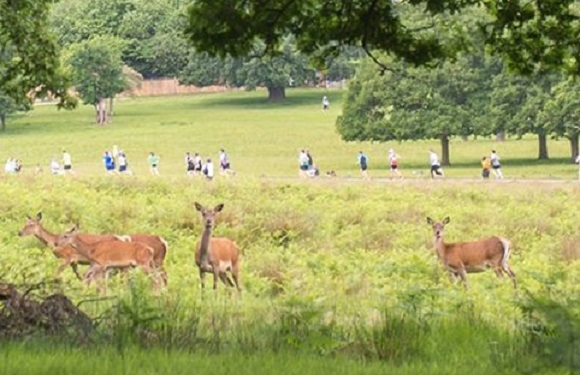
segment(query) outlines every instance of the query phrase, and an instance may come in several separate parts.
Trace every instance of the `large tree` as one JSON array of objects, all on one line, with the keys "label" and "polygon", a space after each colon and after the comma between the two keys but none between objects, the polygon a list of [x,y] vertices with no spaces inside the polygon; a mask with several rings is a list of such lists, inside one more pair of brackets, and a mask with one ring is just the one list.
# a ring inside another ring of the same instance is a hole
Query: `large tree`
[{"label": "large tree", "polygon": [[[467,30],[458,27],[451,33],[441,35],[431,30],[437,30],[437,26],[451,29],[447,15],[460,12],[475,5],[484,10],[486,17],[481,17],[477,24],[486,44],[490,46],[493,52],[502,56],[509,62],[510,68],[526,73],[563,66],[573,73],[580,74],[580,24],[576,2],[572,0],[414,0],[406,1],[374,0],[272,0],[265,3],[261,0],[196,0],[189,6],[189,21],[186,33],[197,50],[219,55],[245,56],[252,51],[256,40],[265,41],[268,51],[275,52],[283,39],[289,33],[296,35],[298,50],[308,53],[332,54],[342,45],[361,46],[371,56],[373,50],[382,51],[414,64],[422,64],[454,54],[459,49],[465,49],[464,38]],[[423,25],[409,22],[405,10],[408,6],[420,10],[428,22]],[[376,60],[384,69],[388,69],[384,61]]]},{"label": "large tree", "polygon": [[123,73],[123,63],[121,57],[121,53],[123,42],[113,37],[97,37],[70,45],[65,54],[64,59],[75,88],[84,103],[95,106],[97,124],[103,125],[107,122],[106,99],[111,98],[125,89],[126,85]]},{"label": "large tree", "polygon": [[580,152],[579,147],[580,123],[580,84],[573,79],[565,79],[556,84],[552,89],[552,94],[545,106],[543,112],[543,116],[551,133],[556,137],[563,137],[568,139],[570,143],[570,155],[572,163]]},{"label": "large tree", "polygon": [[244,87],[248,89],[254,89],[258,87],[267,87],[269,100],[276,101],[284,99],[286,87],[295,85],[302,86],[305,81],[314,82],[315,71],[310,65],[307,58],[303,55],[296,51],[294,39],[287,36],[277,55],[273,56],[261,56],[265,46],[260,43],[256,43],[253,55],[243,58],[236,58],[228,57],[222,58],[210,56],[206,53],[191,52],[188,65],[180,74],[180,83],[202,86],[221,84],[237,87]]},{"label": "large tree", "polygon": [[18,1],[0,1],[0,110],[1,130],[5,129],[6,116],[17,109],[29,109],[33,98],[50,92],[59,99],[59,107],[72,108],[76,103],[67,93],[67,82],[59,72],[58,48],[48,27],[47,16],[52,0],[20,0]]}]

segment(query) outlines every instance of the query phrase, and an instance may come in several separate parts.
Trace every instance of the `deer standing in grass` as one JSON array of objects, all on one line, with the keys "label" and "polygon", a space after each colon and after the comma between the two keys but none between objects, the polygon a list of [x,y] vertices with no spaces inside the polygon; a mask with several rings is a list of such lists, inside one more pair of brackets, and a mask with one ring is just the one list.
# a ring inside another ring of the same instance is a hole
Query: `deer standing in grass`
[{"label": "deer standing in grass", "polygon": [[[201,239],[198,243],[195,258],[196,263],[199,268],[202,289],[204,288],[205,280],[205,273],[213,273],[213,289],[217,291],[218,285],[218,278],[228,286],[235,286],[240,294],[241,290],[239,275],[241,260],[239,250],[234,242],[227,238],[212,238],[212,233],[216,214],[223,209],[224,204],[218,204],[213,210],[204,208],[201,204],[195,202],[195,209],[201,213],[204,225]],[[233,283],[229,278],[225,272],[231,271]]]},{"label": "deer standing in grass", "polygon": [[508,261],[510,253],[510,241],[504,238],[495,236],[485,239],[470,242],[450,243],[444,243],[444,226],[450,222],[450,218],[448,216],[439,224],[427,216],[427,222],[432,226],[433,232],[433,241],[439,259],[443,262],[446,269],[452,276],[461,278],[467,288],[467,273],[482,272],[489,268],[493,269],[498,278],[502,278],[504,272],[511,278],[515,289],[517,287],[515,274],[508,265]]},{"label": "deer standing in grass", "polygon": [[85,274],[85,279],[90,284],[90,280],[101,278],[105,275],[107,269],[114,268],[120,268],[139,267],[146,273],[152,277],[156,287],[158,285],[157,276],[155,272],[154,251],[151,247],[139,242],[103,241],[95,244],[91,244],[83,240],[78,234],[78,229],[76,226],[58,238],[57,246],[71,246],[90,261],[90,267]]},{"label": "deer standing in grass", "polygon": [[141,234],[124,235],[123,237],[133,242],[137,242],[142,243],[152,248],[154,252],[154,262],[155,268],[158,273],[160,277],[160,282],[165,286],[167,285],[168,277],[166,272],[164,268],[164,262],[167,252],[168,248],[168,244],[163,237],[155,235]]},{"label": "deer standing in grass", "polygon": [[[78,265],[88,265],[91,261],[70,246],[65,246],[59,247],[57,243],[59,235],[50,232],[43,227],[41,223],[42,217],[42,213],[39,211],[34,219],[27,215],[27,221],[23,228],[18,233],[19,236],[35,235],[43,244],[49,246],[56,257],[61,260],[61,264],[57,270],[57,277],[61,274],[64,269],[70,266],[79,280],[83,279],[78,272]],[[92,244],[104,241],[122,241],[124,238],[113,235],[103,235],[81,234],[81,239],[87,243]]]}]

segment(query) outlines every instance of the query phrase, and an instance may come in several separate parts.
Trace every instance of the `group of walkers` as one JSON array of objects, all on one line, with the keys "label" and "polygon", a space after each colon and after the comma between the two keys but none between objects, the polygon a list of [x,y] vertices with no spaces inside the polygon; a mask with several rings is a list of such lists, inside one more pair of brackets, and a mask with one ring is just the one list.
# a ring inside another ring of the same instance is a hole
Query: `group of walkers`
[{"label": "group of walkers", "polygon": [[[502,180],[504,177],[501,168],[500,158],[496,151],[492,150],[490,156],[484,156],[481,161],[482,169],[482,179],[488,179],[492,170],[497,180]],[[299,165],[300,175],[306,177],[315,177],[319,175],[319,169],[314,165],[312,157],[308,150],[302,149],[299,153]],[[445,174],[441,165],[438,155],[432,148],[428,150],[430,166],[430,176],[432,180],[439,177],[445,178]],[[388,161],[390,169],[390,179],[394,178],[403,179],[403,176],[399,169],[399,157],[392,147],[388,149]],[[368,173],[369,165],[369,156],[361,150],[357,156],[357,163],[360,169],[362,178],[366,180],[371,180]],[[329,177],[335,177],[336,173],[332,171],[325,174]],[[580,154],[575,162],[580,163]],[[580,169],[579,171],[579,180],[580,178]]]},{"label": "group of walkers", "polygon": [[107,174],[116,174],[133,175],[132,171],[129,169],[127,157],[125,151],[119,150],[117,145],[114,145],[112,151],[106,150],[102,157],[105,170]]},{"label": "group of walkers", "polygon": [[[214,163],[210,157],[207,157],[204,164],[202,158],[197,151],[193,155],[189,152],[186,152],[184,160],[186,167],[186,172],[188,176],[195,176],[204,175],[207,180],[213,180],[215,173]],[[235,171],[231,167],[229,156],[223,148],[221,148],[218,155],[219,161],[220,175],[227,176],[235,175]]]}]

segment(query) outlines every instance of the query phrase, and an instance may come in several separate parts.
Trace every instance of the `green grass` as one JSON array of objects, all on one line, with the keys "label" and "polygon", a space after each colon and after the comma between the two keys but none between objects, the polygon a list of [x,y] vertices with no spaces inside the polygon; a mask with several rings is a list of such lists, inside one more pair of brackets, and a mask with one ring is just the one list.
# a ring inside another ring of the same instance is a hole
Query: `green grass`
[{"label": "green grass", "polygon": [[[57,111],[54,106],[37,106],[34,111],[9,121],[7,133],[0,136],[0,153],[5,159],[11,156],[22,159],[29,173],[38,162],[46,169],[53,155],[60,160],[62,149],[71,151],[78,174],[83,175],[104,174],[101,157],[104,150],[110,149],[115,144],[126,151],[133,170],[138,174],[148,174],[146,158],[149,151],[154,151],[161,155],[161,173],[168,176],[184,175],[183,155],[187,151],[198,151],[205,157],[216,159],[219,148],[224,147],[230,155],[234,168],[243,176],[297,176],[297,151],[303,148],[309,149],[321,171],[336,170],[340,176],[359,176],[356,158],[359,149],[368,152],[372,177],[388,176],[386,155],[388,147],[394,147],[400,155],[401,168],[407,177],[426,176],[428,169],[428,149],[432,147],[440,153],[438,141],[426,141],[382,144],[365,142],[344,143],[334,128],[335,118],[339,115],[343,91],[330,91],[331,110],[324,114],[320,108],[321,90],[289,90],[287,101],[279,103],[268,103],[263,92],[239,92],[188,96],[124,99],[116,102],[112,124],[102,128],[94,126],[92,106],[82,106],[73,112]],[[452,167],[445,169],[449,177],[479,177],[480,158],[495,148],[503,159],[504,171],[507,178],[546,178],[573,179],[577,177],[577,168],[569,163],[568,141],[549,140],[550,161],[537,161],[537,140],[531,136],[522,140],[510,139],[504,143],[489,139],[472,140],[465,142],[455,138],[451,143]]]},{"label": "green grass", "polygon": [[[0,177],[2,224],[0,228],[0,280],[24,286],[47,280],[43,293],[64,292],[92,316],[103,318],[92,337],[28,337],[29,345],[3,339],[0,348],[0,373],[141,373],[145,374],[214,373],[426,373],[561,373],[578,368],[572,354],[577,353],[580,275],[578,221],[580,190],[575,182],[577,167],[562,162],[568,152],[566,142],[550,142],[553,159],[545,164],[534,161],[535,139],[512,140],[499,144],[489,140],[453,141],[454,167],[447,170],[448,176],[479,176],[478,158],[494,146],[503,156],[506,176],[561,178],[568,182],[537,184],[521,182],[483,184],[468,180],[455,183],[409,179],[385,184],[326,178],[305,182],[296,178],[297,149],[308,146],[322,170],[334,168],[343,176],[359,176],[355,162],[358,149],[369,151],[373,176],[386,176],[386,145],[343,143],[333,129],[341,92],[331,92],[332,113],[323,114],[319,105],[322,91],[291,91],[287,103],[266,103],[261,92],[122,100],[113,123],[103,128],[94,127],[88,106],[73,112],[58,112],[45,105],[12,123],[0,140],[0,154],[22,158],[28,170],[21,176]],[[151,294],[147,279],[135,271],[128,282],[117,276],[109,281],[109,300],[98,300],[95,289],[85,289],[69,270],[54,281],[58,260],[34,238],[17,237],[26,217],[42,209],[46,228],[59,233],[79,222],[84,233],[152,233],[164,236],[170,244],[166,264],[170,286],[160,295]],[[448,242],[467,241],[492,235],[506,236],[513,242],[512,267],[518,275],[519,290],[515,292],[508,281],[498,281],[491,272],[469,275],[470,289],[450,283],[434,253],[426,217],[452,217],[446,234]],[[231,296],[222,289],[202,295],[193,255],[203,227],[193,202],[209,205],[225,202],[214,233],[235,240],[243,251],[243,298]],[[184,176],[183,154],[187,149],[216,157],[221,146],[228,150],[239,176],[232,179],[217,178],[213,183],[195,183]],[[127,151],[137,178],[109,178],[102,171],[101,152],[115,144]],[[63,147],[71,152],[80,178],[54,178],[47,173],[35,177],[30,170],[38,161],[46,166],[53,155],[59,156]],[[405,173],[427,168],[427,150],[434,142],[396,144]],[[161,154],[163,179],[148,176],[145,159],[151,149]],[[260,175],[287,177],[261,180]]]}]

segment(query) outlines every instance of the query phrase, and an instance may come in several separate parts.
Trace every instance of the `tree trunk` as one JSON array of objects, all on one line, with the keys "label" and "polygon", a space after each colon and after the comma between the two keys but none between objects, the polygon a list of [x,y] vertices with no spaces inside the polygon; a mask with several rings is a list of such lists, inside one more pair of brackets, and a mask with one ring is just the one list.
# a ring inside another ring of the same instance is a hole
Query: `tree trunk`
[{"label": "tree trunk", "polygon": [[114,112],[113,111],[114,97],[110,97],[112,98],[109,98],[109,105],[108,112],[108,116],[113,116]]},{"label": "tree trunk", "polygon": [[572,162],[575,162],[575,160],[579,154],[579,135],[577,134],[569,138],[570,144],[571,156]]},{"label": "tree trunk", "polygon": [[501,142],[505,141],[505,131],[501,130],[503,131],[498,131],[496,134],[496,141]]},{"label": "tree trunk", "polygon": [[445,135],[440,138],[442,150],[442,165],[447,166],[451,165],[450,164],[449,143],[449,139],[447,135]]},{"label": "tree trunk", "polygon": [[539,148],[539,152],[538,159],[542,160],[546,160],[549,159],[547,145],[547,135],[543,132],[538,134]]},{"label": "tree trunk", "polygon": [[107,117],[106,102],[104,98],[100,98],[95,106],[96,110],[96,123],[99,125],[105,125],[107,121]]},{"label": "tree trunk", "polygon": [[272,101],[280,101],[284,99],[285,99],[285,88],[283,87],[268,87],[269,100]]},{"label": "tree trunk", "polygon": [[5,132],[6,128],[6,116],[4,114],[0,114],[0,130],[1,132]]}]

